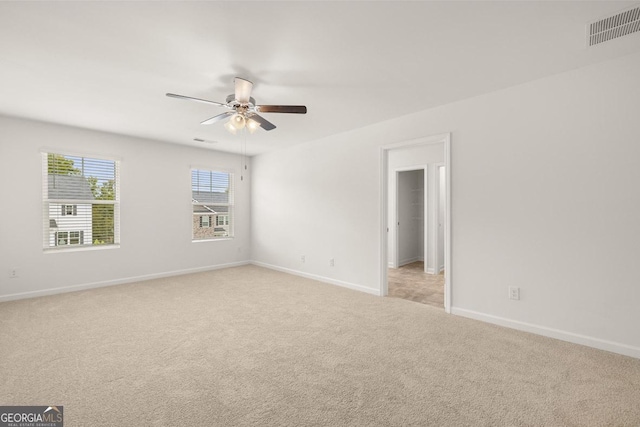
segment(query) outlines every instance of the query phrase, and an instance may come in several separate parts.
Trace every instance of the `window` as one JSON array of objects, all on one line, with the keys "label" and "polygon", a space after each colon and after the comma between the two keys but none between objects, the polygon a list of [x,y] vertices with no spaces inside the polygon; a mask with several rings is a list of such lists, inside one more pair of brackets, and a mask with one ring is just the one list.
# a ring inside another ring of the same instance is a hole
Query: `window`
[{"label": "window", "polygon": [[77,245],[84,244],[84,231],[71,231],[69,232],[66,231],[62,232],[55,232],[55,245],[58,246],[73,245]]},{"label": "window", "polygon": [[71,231],[73,232],[69,232],[69,244],[73,245],[74,244],[79,244],[83,243],[81,236],[83,233],[83,231]]},{"label": "window", "polygon": [[234,233],[233,226],[233,207],[234,203],[233,182],[233,174],[228,172],[192,169],[191,174],[192,212],[193,219],[192,235],[193,241],[233,237]]},{"label": "window", "polygon": [[57,232],[56,235],[56,245],[62,246],[63,245],[67,245],[68,243],[68,232]]},{"label": "window", "polygon": [[64,216],[68,216],[77,215],[77,205],[62,205],[62,215]]},{"label": "window", "polygon": [[44,248],[68,247],[74,245],[87,247],[119,244],[119,161],[84,157],[54,153],[43,153],[43,200]]}]

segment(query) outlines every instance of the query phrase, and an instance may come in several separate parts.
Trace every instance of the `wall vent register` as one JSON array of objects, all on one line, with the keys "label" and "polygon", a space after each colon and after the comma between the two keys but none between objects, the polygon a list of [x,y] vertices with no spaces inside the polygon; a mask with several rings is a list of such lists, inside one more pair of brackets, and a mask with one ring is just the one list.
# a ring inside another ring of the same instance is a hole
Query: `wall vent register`
[{"label": "wall vent register", "polygon": [[592,22],[587,25],[587,45],[592,46],[635,33],[640,32],[640,6],[625,10],[614,15]]}]

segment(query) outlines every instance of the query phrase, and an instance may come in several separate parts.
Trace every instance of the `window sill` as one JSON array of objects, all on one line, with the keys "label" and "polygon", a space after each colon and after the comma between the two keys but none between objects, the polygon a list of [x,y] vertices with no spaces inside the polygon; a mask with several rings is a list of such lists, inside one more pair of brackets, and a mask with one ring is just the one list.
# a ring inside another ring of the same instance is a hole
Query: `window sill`
[{"label": "window sill", "polygon": [[216,238],[202,239],[192,240],[192,243],[215,242],[216,241],[231,241],[235,239],[232,237],[219,237],[221,238]]},{"label": "window sill", "polygon": [[85,245],[81,245],[69,247],[58,247],[46,248],[43,250],[45,254],[62,253],[74,252],[93,251],[99,250],[118,249],[120,248],[120,244],[112,244],[110,245]]}]

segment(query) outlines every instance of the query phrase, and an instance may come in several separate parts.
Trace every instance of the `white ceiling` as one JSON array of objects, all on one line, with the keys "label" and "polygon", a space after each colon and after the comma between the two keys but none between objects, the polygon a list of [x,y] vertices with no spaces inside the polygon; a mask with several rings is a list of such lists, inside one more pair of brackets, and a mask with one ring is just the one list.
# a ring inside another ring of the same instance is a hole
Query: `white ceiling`
[{"label": "white ceiling", "polygon": [[[232,91],[234,75],[254,81],[253,96],[259,104],[306,104],[308,115],[264,114],[279,127],[271,132],[261,130],[247,137],[248,154],[256,154],[323,137],[507,87],[612,58],[640,51],[640,33],[587,49],[584,40],[586,23],[639,3],[626,1],[576,2],[425,2],[421,1],[255,2],[238,1],[210,2],[0,2],[0,114],[30,118],[180,144],[196,145],[224,151],[238,151],[239,137],[228,134],[220,123],[202,127],[198,122],[224,111],[220,108],[165,97],[166,91],[223,102]],[[194,137],[218,141],[214,144],[196,143]]]}]

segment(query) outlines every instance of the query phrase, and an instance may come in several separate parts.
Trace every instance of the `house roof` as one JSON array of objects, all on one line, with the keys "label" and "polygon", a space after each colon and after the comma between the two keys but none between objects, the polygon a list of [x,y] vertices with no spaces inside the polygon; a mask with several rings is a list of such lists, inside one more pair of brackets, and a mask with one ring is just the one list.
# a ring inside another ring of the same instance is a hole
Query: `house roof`
[{"label": "house roof", "polygon": [[229,207],[223,204],[228,203],[228,193],[216,192],[192,191],[192,202],[194,203],[193,210],[194,213],[214,214],[225,214],[229,212]]},{"label": "house roof", "polygon": [[193,214],[207,214],[211,215],[220,214],[224,214],[228,213],[228,206],[201,205],[193,205]]},{"label": "house roof", "polygon": [[196,191],[192,191],[192,198],[194,201],[194,203],[211,204],[225,204],[229,202],[228,193],[220,192]]},{"label": "house roof", "polygon": [[66,175],[48,174],[48,199],[55,199],[88,200],[93,200],[94,198],[88,181],[84,176],[74,175]]}]

